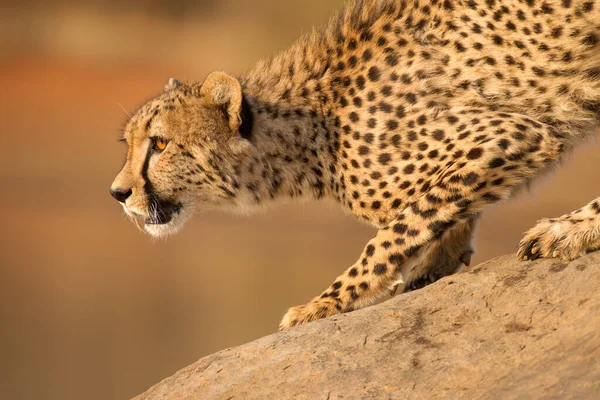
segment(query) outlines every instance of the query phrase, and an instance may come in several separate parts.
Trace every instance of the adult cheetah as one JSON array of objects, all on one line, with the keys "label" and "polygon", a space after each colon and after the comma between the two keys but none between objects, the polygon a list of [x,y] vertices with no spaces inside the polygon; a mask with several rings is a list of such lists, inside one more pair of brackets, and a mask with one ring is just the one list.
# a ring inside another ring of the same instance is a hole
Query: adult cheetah
[{"label": "adult cheetah", "polygon": [[[282,54],[262,62],[239,78],[213,71],[201,84],[182,84],[172,78],[162,94],[141,107],[128,122],[123,136],[129,147],[125,165],[112,184],[111,193],[132,217],[142,218],[147,232],[157,237],[175,232],[194,211],[225,209],[247,212],[285,198],[334,198],[346,210],[380,229],[356,261],[325,291],[305,305],[290,308],[280,324],[281,329],[358,308],[403,284],[404,290],[415,289],[454,272],[470,260],[472,231],[484,206],[509,197],[562,158],[574,145],[592,134],[600,125],[600,1],[540,0],[399,1],[387,0],[354,0],[323,29],[303,37]],[[542,221],[525,235],[517,251],[520,258],[556,257],[569,260],[600,247],[600,197],[574,213]]]}]

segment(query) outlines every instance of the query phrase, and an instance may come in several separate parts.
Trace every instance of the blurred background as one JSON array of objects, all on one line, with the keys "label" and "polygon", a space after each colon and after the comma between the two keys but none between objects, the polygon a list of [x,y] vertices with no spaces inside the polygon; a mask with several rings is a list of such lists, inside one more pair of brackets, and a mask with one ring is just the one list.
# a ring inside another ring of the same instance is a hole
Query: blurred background
[{"label": "blurred background", "polygon": [[[244,218],[213,214],[197,215],[179,235],[166,241],[151,241],[125,219],[121,208],[107,192],[125,157],[125,146],[117,142],[125,115],[119,104],[129,111],[161,90],[169,77],[192,81],[202,80],[210,70],[221,69],[236,75],[251,67],[258,60],[284,48],[313,25],[323,24],[343,0],[280,0],[114,1],[20,1],[0,2],[0,374],[0,399],[124,399],[134,396],[183,367],[208,354],[274,332],[287,307],[304,303],[329,285],[335,277],[353,263],[374,231],[328,203],[288,204],[266,215]],[[559,170],[516,199],[486,211],[477,233],[475,263],[515,250],[522,233],[543,216],[557,216],[581,206],[600,194],[600,147],[593,142],[570,157]]]}]

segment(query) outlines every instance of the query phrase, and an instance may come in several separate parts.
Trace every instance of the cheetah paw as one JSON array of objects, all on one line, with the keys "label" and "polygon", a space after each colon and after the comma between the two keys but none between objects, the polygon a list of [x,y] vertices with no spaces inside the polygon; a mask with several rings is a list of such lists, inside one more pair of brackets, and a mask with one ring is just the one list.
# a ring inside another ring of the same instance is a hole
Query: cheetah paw
[{"label": "cheetah paw", "polygon": [[280,331],[291,327],[327,317],[338,313],[342,310],[330,302],[326,302],[319,298],[319,301],[314,301],[307,304],[290,308],[284,316],[279,326]]},{"label": "cheetah paw", "polygon": [[537,223],[537,225],[528,231],[520,242],[517,257],[522,260],[535,260],[539,258],[557,258],[566,261],[571,261],[585,254],[588,250],[585,241],[582,236],[578,233],[573,224],[566,220],[557,220],[543,219]]}]

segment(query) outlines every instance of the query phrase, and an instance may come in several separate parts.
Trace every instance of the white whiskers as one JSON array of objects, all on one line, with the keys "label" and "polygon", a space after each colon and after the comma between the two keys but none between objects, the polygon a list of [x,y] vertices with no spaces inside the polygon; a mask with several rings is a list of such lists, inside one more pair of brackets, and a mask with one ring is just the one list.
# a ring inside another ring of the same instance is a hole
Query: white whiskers
[{"label": "white whiskers", "polygon": [[130,120],[132,116],[131,115],[119,102],[115,101],[115,102],[125,113]]}]

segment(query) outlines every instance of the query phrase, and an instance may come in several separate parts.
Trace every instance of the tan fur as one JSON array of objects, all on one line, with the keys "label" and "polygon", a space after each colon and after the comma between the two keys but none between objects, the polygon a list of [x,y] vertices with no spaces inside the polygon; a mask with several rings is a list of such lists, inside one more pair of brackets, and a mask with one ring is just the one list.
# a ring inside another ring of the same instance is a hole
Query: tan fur
[{"label": "tan fur", "polygon": [[[143,219],[148,233],[160,237],[177,231],[192,213],[216,208],[246,213],[289,198],[333,198],[348,212],[380,229],[358,258],[329,288],[306,305],[289,309],[280,326],[285,328],[369,304],[402,283],[405,290],[416,289],[460,269],[472,253],[471,239],[477,218],[486,205],[507,198],[552,166],[570,149],[600,126],[600,1],[425,1],[355,0],[323,30],[316,30],[276,57],[259,62],[255,68],[237,79],[222,72],[211,73],[202,84],[183,84],[170,80],[164,93],[140,108],[126,126],[125,137],[129,146],[127,161],[111,188],[129,214]],[[520,258],[555,257],[571,259],[600,246],[600,208],[596,199],[580,212],[543,222],[529,232],[518,249]],[[152,150],[156,136],[170,141],[163,152]]]}]

